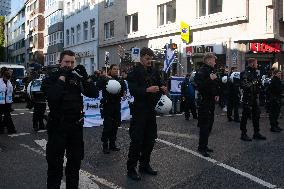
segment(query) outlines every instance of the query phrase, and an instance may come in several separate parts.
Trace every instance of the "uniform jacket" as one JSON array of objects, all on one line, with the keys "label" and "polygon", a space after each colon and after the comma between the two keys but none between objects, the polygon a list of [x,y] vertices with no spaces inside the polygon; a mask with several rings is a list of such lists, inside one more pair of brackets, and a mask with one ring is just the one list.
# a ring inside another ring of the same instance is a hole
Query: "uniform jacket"
[{"label": "uniform jacket", "polygon": [[274,76],[271,81],[270,86],[269,84],[268,89],[269,95],[271,99],[275,99],[280,101],[282,96],[281,97],[282,93],[282,88],[280,79],[278,77]]},{"label": "uniform jacket", "polygon": [[7,84],[6,86],[6,84],[3,79],[4,78],[0,78],[0,104],[6,104],[14,102],[12,101],[13,91],[13,87],[10,81],[8,79]]},{"label": "uniform jacket", "polygon": [[161,87],[163,84],[161,80],[161,77],[158,71],[153,68],[151,68],[145,69],[144,66],[139,63],[138,65],[134,67],[132,71],[129,72],[127,78],[130,94],[134,97],[134,101],[133,103],[134,109],[141,112],[142,111],[154,111],[156,105],[161,95],[161,93],[148,93],[147,94],[146,89],[151,86],[157,86]]}]

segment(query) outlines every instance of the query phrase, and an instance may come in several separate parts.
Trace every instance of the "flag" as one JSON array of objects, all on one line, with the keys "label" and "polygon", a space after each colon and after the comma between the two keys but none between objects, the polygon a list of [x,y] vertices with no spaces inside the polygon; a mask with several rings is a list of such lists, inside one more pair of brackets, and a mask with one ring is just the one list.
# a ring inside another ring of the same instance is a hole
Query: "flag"
[{"label": "flag", "polygon": [[180,27],[181,33],[181,39],[187,42],[188,44],[190,40],[190,28],[188,24],[182,21],[181,22],[181,29]]},{"label": "flag", "polygon": [[166,73],[170,70],[169,69],[174,61],[175,55],[174,50],[168,47],[170,46],[166,45],[165,57],[163,71],[167,72]]}]

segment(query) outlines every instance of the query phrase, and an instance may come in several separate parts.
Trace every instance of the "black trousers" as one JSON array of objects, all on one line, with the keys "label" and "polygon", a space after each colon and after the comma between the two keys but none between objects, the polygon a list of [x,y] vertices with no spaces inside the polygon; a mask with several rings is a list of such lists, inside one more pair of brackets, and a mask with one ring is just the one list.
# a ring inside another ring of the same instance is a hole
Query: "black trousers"
[{"label": "black trousers", "polygon": [[109,141],[112,146],[115,142],[117,138],[117,130],[121,123],[121,105],[120,103],[116,104],[108,103],[104,105],[103,114],[104,114],[103,129],[101,140],[103,142],[107,142]]},{"label": "black trousers", "polygon": [[46,157],[48,165],[47,178],[47,189],[59,189],[63,175],[63,170],[64,154],[66,150],[67,163],[65,168],[66,182],[66,189],[78,189],[79,179],[79,172],[81,164],[81,160],[83,159],[84,155],[83,129],[82,125],[73,122],[69,122],[63,121],[64,125],[59,125],[55,122],[49,119],[48,124],[48,140],[46,152]]},{"label": "black trousers", "polygon": [[189,110],[190,110],[194,118],[197,118],[197,115],[195,102],[194,100],[190,100],[186,98],[185,102],[183,103],[185,103],[184,107],[185,117],[187,120],[190,116],[190,114]]},{"label": "black trousers", "polygon": [[198,110],[198,127],[200,128],[199,139],[199,147],[197,147],[201,150],[205,150],[206,149],[208,145],[208,141],[210,133],[211,133],[214,121],[215,102],[216,101],[208,101],[206,102],[201,102],[199,107]]},{"label": "black trousers", "polygon": [[127,170],[129,171],[135,169],[139,160],[140,164],[140,167],[145,167],[149,166],[151,154],[154,147],[155,141],[157,137],[156,113],[153,111],[154,112],[142,113],[137,113],[137,112],[132,115],[132,120],[131,120],[129,132],[131,141],[130,144],[128,156],[127,166]]},{"label": "black trousers", "polygon": [[280,114],[281,104],[281,100],[273,99],[271,99],[269,103],[270,108],[269,109],[269,117],[271,128],[277,127],[279,123],[278,124],[278,119]]},{"label": "black trousers", "polygon": [[15,127],[12,120],[11,113],[11,108],[12,104],[10,103],[8,104],[0,104],[0,132],[3,133],[6,126],[8,131],[9,132],[13,132],[15,131]]},{"label": "black trousers", "polygon": [[243,107],[242,116],[240,124],[240,129],[242,132],[242,134],[246,134],[247,132],[247,131],[246,127],[247,121],[250,115],[252,120],[254,129],[254,133],[258,133],[259,131],[259,127],[260,111],[259,107],[256,102],[251,105],[249,105],[245,103],[244,102]]},{"label": "black trousers", "polygon": [[33,122],[33,128],[36,129],[41,128],[39,129],[44,129],[44,122],[43,124],[44,115],[46,108],[46,103],[39,103],[35,102],[34,105]]},{"label": "black trousers", "polygon": [[239,101],[236,97],[236,99],[232,98],[228,98],[227,105],[227,117],[231,117],[233,112],[234,112],[234,120],[239,120],[239,110],[238,112],[239,106]]}]

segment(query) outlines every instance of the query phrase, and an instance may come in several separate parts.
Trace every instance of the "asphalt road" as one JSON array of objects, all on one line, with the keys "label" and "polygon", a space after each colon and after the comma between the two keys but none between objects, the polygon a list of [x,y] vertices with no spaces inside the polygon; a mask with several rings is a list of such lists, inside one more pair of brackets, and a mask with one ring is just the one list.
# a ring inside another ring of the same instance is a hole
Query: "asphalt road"
[{"label": "asphalt road", "polygon": [[[109,154],[102,154],[100,139],[103,127],[84,128],[85,152],[85,157],[82,163],[80,179],[81,183],[80,188],[97,188],[106,189],[110,188],[151,189],[200,189],[219,189],[224,188],[241,189],[284,188],[284,133],[270,133],[267,113],[262,113],[260,123],[261,133],[267,137],[267,141],[260,141],[244,142],[240,140],[239,123],[228,122],[223,112],[217,106],[213,131],[209,139],[209,146],[215,150],[210,158],[204,158],[197,153],[198,135],[197,121],[192,119],[185,121],[184,116],[180,115],[161,117],[157,118],[159,134],[152,156],[151,163],[153,167],[159,171],[157,176],[142,175],[142,180],[138,182],[128,179],[126,175],[126,164],[129,145],[128,123],[124,123],[119,130],[117,143],[122,151]],[[47,138],[46,132],[35,133],[32,129],[32,110],[27,110],[24,103],[15,103],[12,117],[17,130],[17,135],[0,135],[0,189],[37,189],[46,188],[46,174],[47,166],[44,149]],[[249,137],[254,132],[250,121],[247,126]],[[284,121],[282,117],[279,124],[284,128]],[[62,186],[64,189],[64,180]]]}]

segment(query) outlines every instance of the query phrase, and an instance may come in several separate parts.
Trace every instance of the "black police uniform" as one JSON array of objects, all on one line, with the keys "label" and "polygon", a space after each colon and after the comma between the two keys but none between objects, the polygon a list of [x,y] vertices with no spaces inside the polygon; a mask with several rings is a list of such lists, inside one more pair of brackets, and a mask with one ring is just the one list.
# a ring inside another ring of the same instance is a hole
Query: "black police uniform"
[{"label": "black police uniform", "polygon": [[128,174],[129,176],[136,173],[135,169],[139,160],[140,164],[140,171],[147,169],[149,174],[157,174],[149,166],[151,153],[153,149],[155,141],[157,137],[157,131],[156,116],[155,107],[161,95],[162,94],[156,93],[146,93],[146,88],[153,86],[162,86],[161,78],[159,74],[155,69],[151,68],[144,69],[144,66],[139,63],[133,70],[128,73],[127,79],[130,93],[134,98],[134,102],[130,105],[130,109],[132,117],[129,132],[131,140],[129,150],[127,165]]},{"label": "black police uniform", "polygon": [[271,131],[275,132],[279,132],[283,129],[279,127],[279,125],[278,120],[280,112],[281,106],[281,97],[282,92],[281,88],[281,82],[279,78],[275,76],[274,76],[271,81],[270,85],[268,86],[269,100],[269,118],[271,127]]},{"label": "black police uniform", "polygon": [[214,73],[214,68],[208,65],[204,64],[197,72],[195,76],[195,81],[197,89],[200,95],[200,101],[198,109],[198,127],[200,127],[199,145],[198,150],[206,156],[210,156],[207,154],[208,148],[208,140],[210,132],[211,132],[214,121],[215,100],[215,96],[218,96],[218,83],[217,81],[210,78],[210,74]]},{"label": "black police uniform", "polygon": [[246,135],[247,131],[246,126],[248,117],[251,115],[252,120],[254,129],[254,134],[253,138],[256,139],[264,139],[266,138],[259,134],[259,128],[260,110],[257,99],[258,99],[258,95],[260,90],[260,84],[258,80],[256,69],[255,69],[251,67],[247,67],[245,71],[241,72],[240,79],[241,77],[241,87],[243,90],[243,99],[242,97],[243,105],[243,109],[242,116],[240,124],[240,129],[242,133],[241,138],[243,140],[248,141],[252,140]]},{"label": "black police uniform", "polygon": [[189,78],[185,78],[185,79],[181,84],[181,97],[183,97],[186,99],[181,103],[185,103],[184,104],[185,119],[188,120],[190,116],[189,109],[190,109],[194,119],[197,119],[197,115],[195,101],[195,90],[193,85],[194,84],[190,82]]},{"label": "black police uniform", "polygon": [[[229,80],[228,80],[227,84],[228,86],[228,93],[227,110],[227,115],[228,121],[232,121],[233,120],[236,122],[240,122],[239,117],[239,113],[238,111],[240,99],[240,79],[236,78],[233,78],[233,81]],[[234,110],[234,119],[231,117],[233,112]]]},{"label": "black police uniform", "polygon": [[[94,98],[98,97],[98,91],[93,83],[80,79],[69,71],[61,71],[64,69],[60,69],[44,80],[42,86],[47,98],[48,104],[50,111],[47,126],[48,136],[48,140],[46,152],[46,158],[48,163],[47,182],[47,189],[59,189],[63,173],[63,162],[65,150],[66,150],[67,163],[65,168],[66,182],[66,188],[78,188],[79,174],[80,165],[84,155],[83,129],[82,116],[83,100],[81,94],[82,93],[86,96]],[[66,76],[65,82],[58,78],[62,75]],[[81,75],[88,75],[86,73]]]},{"label": "black police uniform", "polygon": [[102,134],[101,140],[103,143],[103,147],[104,153],[109,153],[108,149],[116,151],[120,150],[116,147],[116,146],[115,142],[118,128],[120,126],[121,122],[121,98],[124,94],[126,90],[126,87],[125,82],[117,77],[113,77],[112,79],[114,79],[120,83],[121,87],[121,91],[117,94],[113,94],[109,93],[106,89],[106,86],[110,78],[108,78],[102,79],[97,82],[97,86],[102,89],[102,93],[101,106],[101,116],[104,120],[103,125],[104,126]]},{"label": "black police uniform", "polygon": [[[39,91],[31,91],[31,100],[34,108],[33,119],[33,129],[36,131],[43,129],[45,129],[45,126],[43,121],[44,119],[44,115],[46,108],[46,100],[44,92],[41,90]],[[32,82],[32,86],[35,82],[42,82],[38,80],[33,80]]]}]

